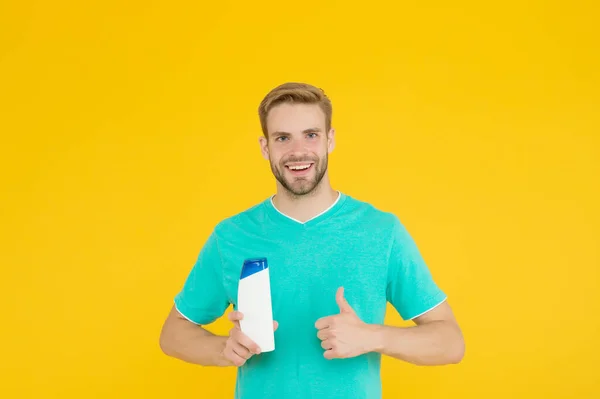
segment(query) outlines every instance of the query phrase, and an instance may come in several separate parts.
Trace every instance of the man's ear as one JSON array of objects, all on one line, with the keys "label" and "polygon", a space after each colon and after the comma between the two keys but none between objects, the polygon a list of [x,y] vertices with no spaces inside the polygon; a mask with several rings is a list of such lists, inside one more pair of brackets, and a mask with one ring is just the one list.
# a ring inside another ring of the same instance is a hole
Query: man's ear
[{"label": "man's ear", "polygon": [[328,153],[331,153],[335,147],[335,129],[333,128],[331,128],[328,133],[327,137],[328,145]]},{"label": "man's ear", "polygon": [[269,156],[268,141],[264,136],[260,136],[259,139],[259,143],[261,151],[261,153],[264,159],[269,160]]}]

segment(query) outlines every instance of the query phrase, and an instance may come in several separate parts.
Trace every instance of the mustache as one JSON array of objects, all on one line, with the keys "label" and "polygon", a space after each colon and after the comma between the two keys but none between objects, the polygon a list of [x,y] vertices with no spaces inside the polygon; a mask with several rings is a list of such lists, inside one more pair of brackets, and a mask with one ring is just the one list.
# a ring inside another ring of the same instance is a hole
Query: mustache
[{"label": "mustache", "polygon": [[312,162],[317,163],[319,159],[318,158],[318,157],[290,157],[286,159],[284,159],[280,162],[283,164],[290,162],[295,162],[299,163],[304,162]]}]

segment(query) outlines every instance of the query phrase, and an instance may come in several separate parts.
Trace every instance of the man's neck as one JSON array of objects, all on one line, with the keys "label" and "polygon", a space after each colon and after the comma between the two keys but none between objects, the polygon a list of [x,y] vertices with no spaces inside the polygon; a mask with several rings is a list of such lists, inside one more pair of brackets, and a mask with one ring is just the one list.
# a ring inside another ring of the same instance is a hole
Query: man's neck
[{"label": "man's neck", "polygon": [[273,198],[273,202],[276,208],[282,213],[292,218],[301,222],[305,222],[320,214],[332,206],[338,198],[339,192],[335,190],[328,184],[323,184],[311,193],[303,196],[294,196],[282,187],[278,185],[276,194]]}]

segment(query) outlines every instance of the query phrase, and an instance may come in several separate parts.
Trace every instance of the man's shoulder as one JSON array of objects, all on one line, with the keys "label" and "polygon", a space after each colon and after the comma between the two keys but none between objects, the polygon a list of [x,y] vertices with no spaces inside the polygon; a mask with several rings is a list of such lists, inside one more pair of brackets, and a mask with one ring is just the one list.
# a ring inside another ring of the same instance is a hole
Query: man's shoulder
[{"label": "man's shoulder", "polygon": [[394,226],[399,223],[399,218],[396,213],[374,204],[374,203],[348,195],[347,196],[347,201],[350,206],[348,208],[348,212],[359,216],[361,220],[370,225],[375,224],[382,224],[390,226]]},{"label": "man's shoulder", "polygon": [[268,199],[259,202],[234,213],[224,218],[215,225],[215,232],[220,233],[220,232],[224,233],[251,225],[259,225],[265,222],[266,215],[265,208],[265,203]]}]

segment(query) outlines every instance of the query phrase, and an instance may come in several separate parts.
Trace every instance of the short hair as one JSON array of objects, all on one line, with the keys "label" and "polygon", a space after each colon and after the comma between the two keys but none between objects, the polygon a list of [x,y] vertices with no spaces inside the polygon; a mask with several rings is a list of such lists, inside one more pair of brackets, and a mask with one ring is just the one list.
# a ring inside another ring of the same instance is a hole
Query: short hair
[{"label": "short hair", "polygon": [[264,136],[268,138],[267,123],[267,116],[272,108],[283,103],[312,104],[318,104],[325,115],[326,129],[327,133],[331,129],[332,111],[332,105],[330,100],[322,89],[306,83],[289,82],[280,85],[271,90],[262,100],[258,109],[261,126]]}]

